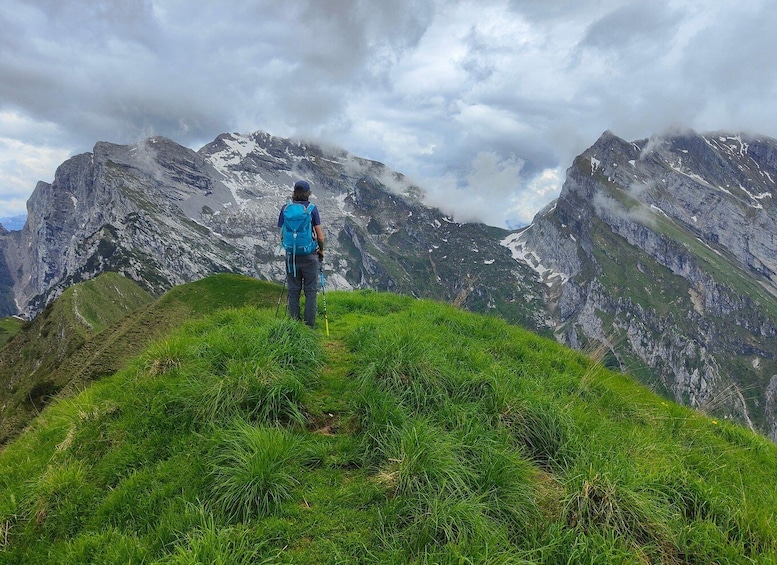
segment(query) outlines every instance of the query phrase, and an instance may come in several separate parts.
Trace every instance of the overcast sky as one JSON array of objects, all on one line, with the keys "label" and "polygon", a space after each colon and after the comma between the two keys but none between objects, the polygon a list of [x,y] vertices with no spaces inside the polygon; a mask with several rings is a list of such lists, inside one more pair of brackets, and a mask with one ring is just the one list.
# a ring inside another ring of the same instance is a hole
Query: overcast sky
[{"label": "overcast sky", "polygon": [[0,5],[0,217],[24,213],[26,201],[39,179],[51,183],[57,166],[71,155],[91,151],[96,142],[133,143],[152,135],[163,135],[196,150],[222,133],[264,131],[277,136],[322,140],[405,173],[428,191],[431,202],[452,213],[458,221],[479,220],[497,226],[525,224],[559,193],[567,166],[607,129],[629,141],[676,129],[747,131],[777,137],[777,7],[772,0],[365,0],[1,0]]}]

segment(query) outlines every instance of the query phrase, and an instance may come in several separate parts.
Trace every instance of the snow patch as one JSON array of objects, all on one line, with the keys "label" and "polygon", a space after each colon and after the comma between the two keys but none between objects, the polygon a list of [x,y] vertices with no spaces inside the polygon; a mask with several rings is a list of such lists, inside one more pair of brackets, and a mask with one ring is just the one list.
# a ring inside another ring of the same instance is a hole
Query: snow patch
[{"label": "snow patch", "polygon": [[345,202],[348,196],[347,192],[342,194],[338,195],[335,198],[335,202],[338,208],[341,212],[345,212],[346,210],[346,202]]},{"label": "snow patch", "polygon": [[757,194],[753,194],[740,184],[739,187],[748,197],[756,202],[750,206],[755,209],[763,209],[763,205],[759,201],[765,198],[771,198],[773,194],[766,192]]},{"label": "snow patch", "polygon": [[541,259],[534,251],[529,250],[521,239],[522,232],[511,234],[504,239],[500,241],[501,245],[509,249],[514,260],[526,264],[537,273],[547,286],[551,286],[557,283],[565,283],[570,279],[569,275],[563,272],[555,270],[542,264]]},{"label": "snow patch", "polygon": [[241,208],[244,208],[253,200],[240,196],[242,190],[247,186],[261,182],[261,178],[243,171],[238,172],[232,169],[250,155],[259,155],[272,158],[268,151],[250,137],[236,134],[223,137],[222,141],[226,148],[209,156],[209,161],[222,176],[222,181],[229,189],[235,202],[239,204]]},{"label": "snow patch", "polygon": [[668,218],[669,218],[669,215],[659,207],[654,204],[651,204],[650,208],[657,211],[662,214]]}]

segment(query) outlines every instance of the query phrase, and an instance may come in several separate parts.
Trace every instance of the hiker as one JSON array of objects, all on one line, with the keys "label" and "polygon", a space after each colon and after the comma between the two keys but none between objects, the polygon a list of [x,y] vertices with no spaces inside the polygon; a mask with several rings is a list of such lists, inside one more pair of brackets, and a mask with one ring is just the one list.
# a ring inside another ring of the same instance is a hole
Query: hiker
[{"label": "hiker", "polygon": [[300,320],[300,298],[303,288],[305,297],[304,322],[311,327],[315,327],[319,278],[319,262],[323,261],[324,237],[319,211],[316,205],[310,202],[311,188],[306,180],[297,180],[294,185],[292,199],[282,207],[278,220],[283,246],[286,251],[286,277],[288,288],[288,314],[293,319]]}]

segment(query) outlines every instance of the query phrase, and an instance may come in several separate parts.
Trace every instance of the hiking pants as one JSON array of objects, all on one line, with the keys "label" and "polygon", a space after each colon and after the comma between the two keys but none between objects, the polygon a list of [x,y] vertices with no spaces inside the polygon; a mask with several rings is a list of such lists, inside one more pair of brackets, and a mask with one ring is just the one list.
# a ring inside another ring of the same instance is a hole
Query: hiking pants
[{"label": "hiking pants", "polygon": [[[305,300],[304,319],[306,324],[311,327],[315,327],[317,308],[317,296],[319,280],[319,263],[318,256],[315,252],[308,255],[298,255],[294,258],[288,257],[287,264],[288,310],[290,317],[296,320],[300,320],[300,297],[304,288]],[[296,277],[294,271],[293,261],[296,261]]]}]

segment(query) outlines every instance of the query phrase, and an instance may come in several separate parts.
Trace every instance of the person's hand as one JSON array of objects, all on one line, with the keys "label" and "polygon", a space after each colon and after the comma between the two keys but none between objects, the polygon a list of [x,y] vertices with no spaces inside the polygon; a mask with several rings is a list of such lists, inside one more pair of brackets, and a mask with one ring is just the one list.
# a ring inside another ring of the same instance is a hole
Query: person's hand
[{"label": "person's hand", "polygon": [[318,250],[317,252],[319,261],[322,262],[323,262],[324,257],[324,253],[323,250]]}]

